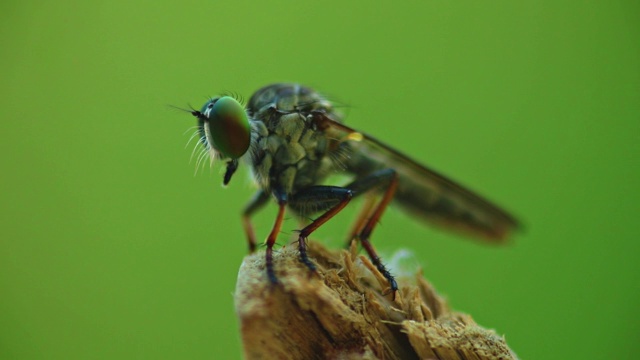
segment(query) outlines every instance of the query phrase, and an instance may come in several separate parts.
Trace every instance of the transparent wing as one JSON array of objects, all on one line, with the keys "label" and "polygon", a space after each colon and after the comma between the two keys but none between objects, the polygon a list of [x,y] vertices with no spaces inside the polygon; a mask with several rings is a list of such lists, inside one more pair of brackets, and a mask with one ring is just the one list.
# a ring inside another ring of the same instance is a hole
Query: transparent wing
[{"label": "transparent wing", "polygon": [[498,243],[507,239],[508,235],[519,227],[518,221],[511,215],[499,207],[442,175],[422,165],[371,136],[351,128],[322,115],[320,124],[328,136],[338,141],[349,154],[344,161],[345,170],[357,176],[362,176],[382,168],[393,168],[399,174],[399,184],[394,201],[410,213],[418,218],[453,231],[464,233],[476,238]]}]

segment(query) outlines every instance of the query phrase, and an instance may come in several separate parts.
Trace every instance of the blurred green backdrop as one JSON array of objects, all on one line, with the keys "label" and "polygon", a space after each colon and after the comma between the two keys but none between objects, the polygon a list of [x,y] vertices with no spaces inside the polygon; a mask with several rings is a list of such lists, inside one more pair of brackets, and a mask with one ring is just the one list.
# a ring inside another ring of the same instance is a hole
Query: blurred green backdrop
[{"label": "blurred green backdrop", "polygon": [[[505,206],[522,218],[528,228],[507,247],[491,248],[423,227],[397,211],[390,212],[372,239],[385,255],[401,247],[412,249],[428,277],[458,310],[471,313],[480,324],[496,329],[523,359],[629,358],[640,350],[638,254],[640,95],[640,7],[636,1],[447,2],[427,1],[398,4],[290,2],[282,5],[188,0],[167,5],[151,1],[61,2],[5,1],[1,6],[0,181],[0,359],[240,358],[241,350],[232,297],[237,270],[247,249],[238,214],[253,192],[245,167],[227,190],[220,187],[219,167],[195,175],[187,142],[194,119],[166,105],[199,107],[206,97],[229,89],[247,97],[260,86],[277,81],[295,81],[311,85],[347,105],[348,123],[374,135]],[[315,240],[338,244],[353,215],[344,214],[316,233]],[[256,229],[261,238],[267,235],[276,209],[272,206],[256,217]]]}]

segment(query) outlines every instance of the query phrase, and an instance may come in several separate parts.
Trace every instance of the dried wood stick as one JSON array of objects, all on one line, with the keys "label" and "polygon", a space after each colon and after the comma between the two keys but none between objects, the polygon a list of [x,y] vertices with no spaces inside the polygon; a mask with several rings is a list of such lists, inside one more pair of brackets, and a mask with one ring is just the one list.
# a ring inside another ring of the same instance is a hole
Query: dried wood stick
[{"label": "dried wood stick", "polygon": [[266,279],[263,253],[246,256],[240,269],[235,296],[236,311],[240,321],[245,359],[474,359],[517,359],[504,340],[493,331],[478,326],[469,315],[453,312],[419,272],[416,276],[415,284],[406,284],[400,278],[400,289],[395,299],[388,295],[383,295],[388,289],[387,282],[366,257],[356,255],[355,251],[329,251],[316,242],[310,241],[309,254],[318,266],[318,274],[313,276],[299,260],[296,246],[288,246],[275,253],[276,272],[280,283],[274,286]]}]

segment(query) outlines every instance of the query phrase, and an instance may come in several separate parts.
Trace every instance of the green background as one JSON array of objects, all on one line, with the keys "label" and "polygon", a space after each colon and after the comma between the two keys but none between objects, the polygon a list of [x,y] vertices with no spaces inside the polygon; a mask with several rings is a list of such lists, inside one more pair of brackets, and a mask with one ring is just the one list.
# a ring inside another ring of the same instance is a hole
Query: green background
[{"label": "green background", "polygon": [[[639,350],[639,251],[640,7],[636,1],[451,2],[423,1],[392,5],[361,2],[293,2],[282,5],[191,0],[166,4],[152,1],[74,2],[4,2],[0,7],[1,52],[0,141],[0,359],[240,358],[241,348],[232,297],[237,270],[247,249],[238,214],[253,191],[246,166],[241,169],[229,188],[221,188],[220,166],[194,174],[195,161],[189,162],[192,146],[185,148],[195,119],[166,105],[199,107],[208,96],[231,90],[248,97],[257,88],[272,82],[293,81],[311,85],[347,106],[347,123],[372,134],[505,206],[521,217],[527,228],[507,247],[488,247],[422,226],[395,209],[387,214],[372,240],[387,257],[400,247],[409,248],[429,279],[448,297],[453,307],[472,314],[480,324],[497,330],[523,359],[615,359],[636,357]],[[337,247],[355,212],[353,208],[317,232],[314,238]],[[276,210],[271,205],[256,218],[257,234],[266,237]],[[282,228],[288,232],[297,226],[292,219]]]}]

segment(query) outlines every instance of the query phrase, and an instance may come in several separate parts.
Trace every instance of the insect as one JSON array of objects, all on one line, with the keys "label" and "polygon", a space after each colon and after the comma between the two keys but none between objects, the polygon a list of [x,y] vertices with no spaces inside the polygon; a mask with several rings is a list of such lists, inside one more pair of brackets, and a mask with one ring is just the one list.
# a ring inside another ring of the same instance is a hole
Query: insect
[{"label": "insect", "polygon": [[[312,89],[298,84],[278,83],[263,87],[252,95],[245,108],[233,97],[225,96],[214,98],[205,103],[201,110],[190,112],[197,118],[200,141],[211,158],[227,160],[223,183],[228,185],[241,160],[249,165],[259,189],[242,212],[243,227],[246,233],[250,253],[256,249],[256,238],[251,222],[252,215],[265,206],[272,197],[278,205],[278,213],[271,231],[266,239],[266,270],[268,278],[273,284],[278,282],[274,269],[273,248],[287,210],[303,219],[320,214],[298,232],[299,260],[315,273],[316,267],[307,254],[307,237],[338,213],[354,198],[363,194],[375,194],[365,204],[349,236],[349,241],[357,240],[366,251],[372,262],[388,281],[393,294],[398,288],[397,283],[376,252],[370,241],[371,234],[386,208],[392,201],[419,219],[432,224],[493,242],[503,242],[519,225],[515,218],[497,206],[367,134],[346,126],[330,101]],[[324,185],[323,181],[334,172],[350,175],[353,181],[343,186]]]}]

